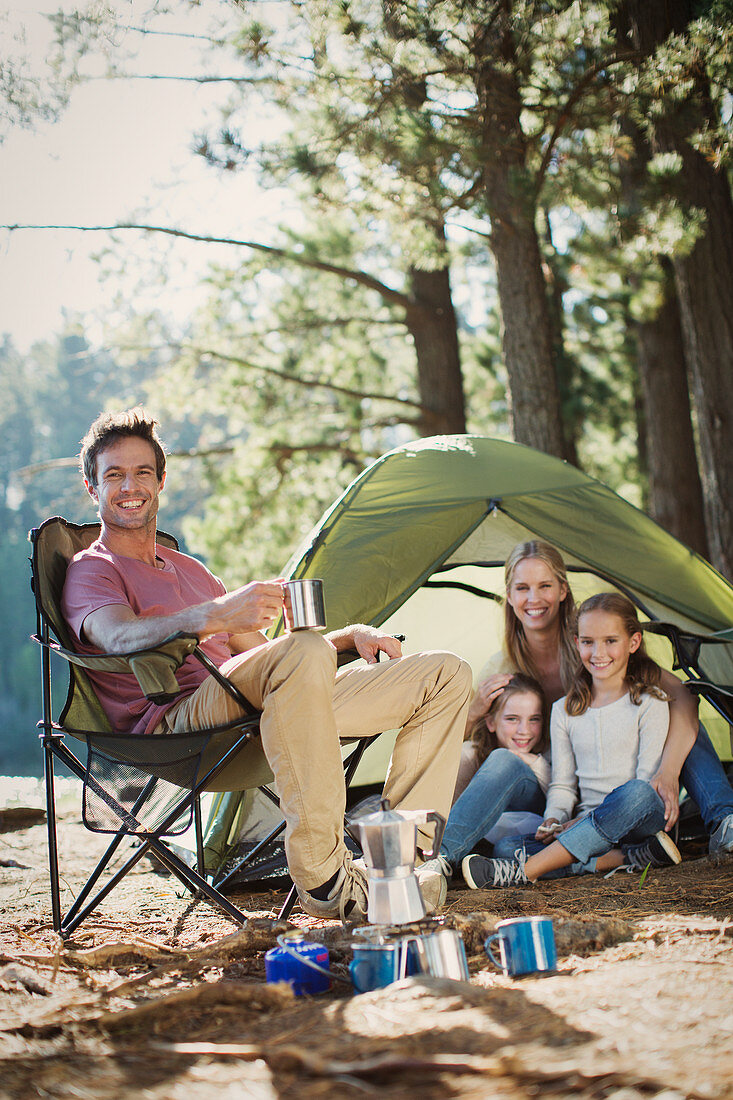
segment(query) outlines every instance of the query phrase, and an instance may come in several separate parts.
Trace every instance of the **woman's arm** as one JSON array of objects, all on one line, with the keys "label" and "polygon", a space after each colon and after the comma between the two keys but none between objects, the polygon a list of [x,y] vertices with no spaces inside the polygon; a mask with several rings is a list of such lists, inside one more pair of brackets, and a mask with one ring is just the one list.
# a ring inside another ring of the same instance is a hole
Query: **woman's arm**
[{"label": "woman's arm", "polygon": [[665,830],[669,831],[677,821],[679,814],[679,778],[682,767],[698,733],[698,701],[673,673],[663,670],[660,685],[669,697],[669,728],[660,763],[650,782],[665,803]]},{"label": "woman's arm", "polygon": [[468,709],[466,728],[466,735],[470,734],[478,721],[486,715],[493,701],[504,689],[511,678],[511,673],[495,673],[480,682]]}]

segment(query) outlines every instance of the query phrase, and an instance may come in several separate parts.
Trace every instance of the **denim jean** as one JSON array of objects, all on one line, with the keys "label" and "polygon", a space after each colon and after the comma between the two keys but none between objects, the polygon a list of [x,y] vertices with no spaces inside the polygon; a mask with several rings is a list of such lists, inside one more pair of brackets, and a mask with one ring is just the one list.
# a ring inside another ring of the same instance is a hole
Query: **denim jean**
[{"label": "denim jean", "polygon": [[724,818],[733,812],[733,790],[711,741],[704,727],[700,725],[697,738],[682,768],[680,779],[688,793],[699,809],[708,834],[714,832]]},{"label": "denim jean", "polygon": [[439,853],[455,868],[461,860],[496,823],[504,812],[512,810],[523,810],[542,814],[545,804],[545,796],[532,769],[514,753],[503,747],[492,751],[451,808]]},{"label": "denim jean", "polygon": [[[574,864],[551,872],[542,878],[563,877],[567,875],[595,871],[596,857],[618,847],[641,842],[664,828],[664,803],[648,782],[633,779],[610,792],[599,806],[559,835],[557,839],[574,858]],[[531,836],[507,838],[495,847],[494,856],[513,859],[515,850],[523,847],[528,857],[543,850],[546,845]]]}]

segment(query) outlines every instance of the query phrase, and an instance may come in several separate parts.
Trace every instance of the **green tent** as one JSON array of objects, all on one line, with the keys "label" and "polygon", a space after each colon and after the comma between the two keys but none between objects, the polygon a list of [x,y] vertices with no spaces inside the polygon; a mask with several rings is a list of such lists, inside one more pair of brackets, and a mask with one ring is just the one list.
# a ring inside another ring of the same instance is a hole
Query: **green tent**
[{"label": "green tent", "polygon": [[[630,594],[644,618],[660,620],[709,637],[733,627],[733,588],[713,567],[604,485],[568,464],[517,443],[470,435],[425,438],[390,451],[365,470],[331,506],[286,566],[285,576],[323,578],[328,630],[360,620],[406,636],[405,651],[448,648],[470,661],[476,679],[487,658],[501,648],[502,628],[503,562],[519,541],[538,537],[555,545],[566,559],[576,600],[612,586]],[[699,663],[708,679],[733,685],[733,646],[728,635],[702,645]],[[379,783],[384,776],[392,740],[384,736],[367,750],[355,778],[362,784]],[[730,731],[727,723],[704,702],[700,712],[721,757],[730,759]],[[649,635],[648,651],[667,667],[672,667],[672,650],[665,638]],[[232,821],[230,798],[209,837],[214,849]]]},{"label": "green tent", "polygon": [[[712,566],[611,490],[567,463],[517,443],[479,436],[463,435],[425,438],[390,451],[365,470],[337,499],[287,564],[288,577],[323,577],[328,628],[362,620],[407,635],[406,649],[450,648],[468,659],[477,675],[488,656],[500,649],[502,613],[498,601],[503,594],[503,561],[517,542],[538,537],[558,547],[567,562],[576,599],[612,586],[631,595],[643,615],[707,636],[729,629],[733,623],[733,588]],[[699,661],[707,676],[719,683],[733,684],[733,645],[704,645]],[[721,754],[730,755],[728,724],[712,720],[712,735]],[[668,643],[650,637],[649,648],[663,663],[671,664]]]}]

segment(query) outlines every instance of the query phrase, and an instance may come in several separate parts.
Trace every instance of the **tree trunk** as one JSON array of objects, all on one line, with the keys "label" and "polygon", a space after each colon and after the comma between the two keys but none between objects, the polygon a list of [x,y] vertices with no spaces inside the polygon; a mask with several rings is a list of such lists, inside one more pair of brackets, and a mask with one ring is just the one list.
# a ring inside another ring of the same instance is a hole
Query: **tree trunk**
[{"label": "tree trunk", "polygon": [[[672,263],[663,256],[659,256],[663,277],[663,303],[656,316],[632,325],[636,338],[636,353],[642,408],[639,436],[639,461],[648,477],[647,511],[662,527],[703,556],[709,553],[700,476],[691,416],[688,373],[684,350],[684,341]],[[620,119],[622,132],[632,141],[634,154],[618,161],[623,201],[618,215],[623,230],[628,225],[631,234],[638,229],[638,218],[644,207],[644,183],[652,152],[644,132],[632,118]],[[631,270],[628,277],[632,288],[638,287],[639,277]],[[620,38],[624,33],[624,26],[616,26]]]},{"label": "tree trunk", "polygon": [[673,283],[670,279],[667,296],[659,312],[653,320],[641,322],[636,326],[638,361],[645,411],[650,514],[664,528],[698,553],[707,556],[708,550],[702,502],[702,492],[692,428],[687,375],[679,310]]},{"label": "tree trunk", "polygon": [[423,410],[420,430],[422,435],[445,434],[461,434],[466,432],[465,403],[457,329],[457,322],[451,295],[449,269],[425,270],[411,268],[409,274],[409,305],[406,312],[406,323],[413,340],[416,353],[419,397]]},{"label": "tree trunk", "polygon": [[[703,489],[711,560],[722,573],[733,580],[733,384],[733,200],[725,169],[717,170],[690,144],[690,137],[710,120],[712,109],[704,72],[691,72],[691,91],[685,100],[668,101],[666,112],[653,120],[652,147],[657,151],[673,151],[680,155],[681,167],[676,180],[676,194],[686,211],[695,206],[706,214],[705,226],[689,256],[671,256],[677,284],[686,356],[691,372],[693,393],[698,423]],[[633,43],[644,57],[652,56],[656,49],[671,33],[683,33],[694,16],[691,0],[629,0],[622,8]]]},{"label": "tree trunk", "polygon": [[491,245],[496,264],[503,329],[503,353],[508,376],[514,437],[519,441],[556,456],[566,457],[558,384],[552,353],[552,332],[541,256],[535,223],[536,209],[532,179],[526,165],[526,147],[520,119],[521,106],[509,0],[503,0],[494,7],[492,19],[486,26],[477,27],[474,48],[476,59],[476,83],[481,131],[483,184],[491,226]]}]

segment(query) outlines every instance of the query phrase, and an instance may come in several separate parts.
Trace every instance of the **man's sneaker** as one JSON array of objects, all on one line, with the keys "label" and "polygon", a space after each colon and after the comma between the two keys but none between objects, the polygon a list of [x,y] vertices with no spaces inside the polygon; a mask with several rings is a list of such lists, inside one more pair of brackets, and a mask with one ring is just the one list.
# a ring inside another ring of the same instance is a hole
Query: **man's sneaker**
[{"label": "man's sneaker", "polygon": [[525,873],[524,866],[527,857],[522,849],[518,849],[513,860],[497,858],[488,858],[475,854],[470,854],[463,859],[461,867],[464,879],[471,889],[480,889],[488,887],[505,887],[517,885],[527,885],[531,884]]},{"label": "man's sneaker", "polygon": [[448,883],[452,875],[452,866],[441,854],[417,867],[415,872],[426,909],[428,915],[441,908],[445,901],[448,888]]},{"label": "man's sneaker", "polygon": [[712,833],[709,843],[709,850],[710,854],[719,853],[733,852],[733,814],[728,814],[722,821],[716,830]]},{"label": "man's sneaker", "polygon": [[658,867],[672,866],[681,862],[681,855],[677,847],[669,835],[665,831],[660,831],[643,843],[623,847],[624,863],[630,870],[644,871],[647,866]]},{"label": "man's sneaker", "polygon": [[357,922],[366,920],[368,908],[368,879],[366,867],[363,859],[352,860],[352,854],[347,851],[337,880],[327,899],[320,900],[299,887],[297,892],[303,909],[309,915],[323,919],[341,918],[342,922],[351,921]]}]

